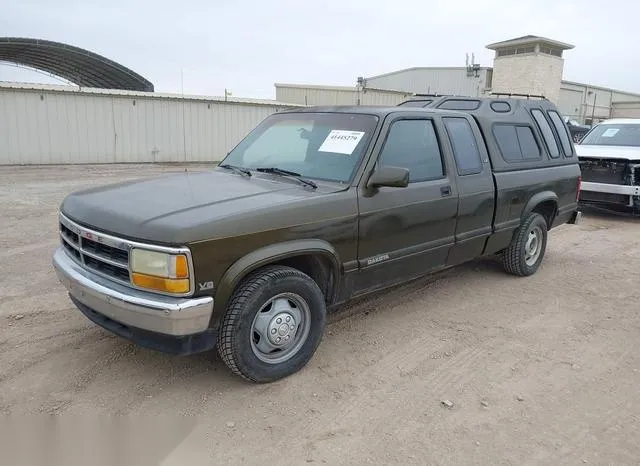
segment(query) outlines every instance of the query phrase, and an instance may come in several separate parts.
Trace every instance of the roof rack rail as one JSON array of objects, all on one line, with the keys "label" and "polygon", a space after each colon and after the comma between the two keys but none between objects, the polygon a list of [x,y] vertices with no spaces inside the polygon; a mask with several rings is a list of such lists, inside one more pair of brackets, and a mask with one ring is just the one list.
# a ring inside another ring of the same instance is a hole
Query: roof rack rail
[{"label": "roof rack rail", "polygon": [[415,93],[411,96],[416,97],[441,97],[446,95],[444,94],[435,94],[425,93],[427,94],[419,93]]},{"label": "roof rack rail", "polygon": [[543,95],[528,94],[516,93],[493,92],[492,92],[490,95],[498,96],[517,97],[525,97],[528,99],[533,98],[537,98],[545,100],[547,100],[547,98]]}]

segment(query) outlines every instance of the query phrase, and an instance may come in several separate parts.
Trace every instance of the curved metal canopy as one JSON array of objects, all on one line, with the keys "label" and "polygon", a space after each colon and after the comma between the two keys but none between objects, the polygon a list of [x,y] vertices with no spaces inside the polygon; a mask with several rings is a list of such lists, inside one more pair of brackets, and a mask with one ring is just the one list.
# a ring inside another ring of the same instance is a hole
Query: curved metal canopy
[{"label": "curved metal canopy", "polygon": [[71,45],[45,40],[26,38],[0,37],[0,61],[10,62],[47,72],[65,79],[82,87],[154,92],[154,87],[152,83],[133,71],[113,61],[92,52]]}]

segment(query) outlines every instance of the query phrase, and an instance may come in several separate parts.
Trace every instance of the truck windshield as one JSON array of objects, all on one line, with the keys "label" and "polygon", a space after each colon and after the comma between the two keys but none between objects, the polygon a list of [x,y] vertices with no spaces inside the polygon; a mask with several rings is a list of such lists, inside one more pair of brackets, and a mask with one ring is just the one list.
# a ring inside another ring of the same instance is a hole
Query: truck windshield
[{"label": "truck windshield", "polygon": [[597,145],[620,146],[631,146],[640,147],[640,124],[621,123],[619,124],[602,124],[597,126],[582,139],[580,145]]},{"label": "truck windshield", "polygon": [[234,148],[221,163],[252,170],[267,167],[295,172],[303,177],[338,182],[348,182],[356,169],[376,127],[378,120],[377,116],[362,114],[334,113],[309,113],[297,113],[275,114],[268,117]]}]

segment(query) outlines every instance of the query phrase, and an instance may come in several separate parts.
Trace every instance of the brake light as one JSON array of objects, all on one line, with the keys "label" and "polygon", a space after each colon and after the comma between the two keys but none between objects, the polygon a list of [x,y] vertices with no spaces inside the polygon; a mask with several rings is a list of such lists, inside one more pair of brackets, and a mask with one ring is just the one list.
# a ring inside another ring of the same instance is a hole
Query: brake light
[{"label": "brake light", "polygon": [[578,181],[577,194],[576,201],[579,201],[580,197],[581,190],[582,178],[581,176],[578,177]]}]

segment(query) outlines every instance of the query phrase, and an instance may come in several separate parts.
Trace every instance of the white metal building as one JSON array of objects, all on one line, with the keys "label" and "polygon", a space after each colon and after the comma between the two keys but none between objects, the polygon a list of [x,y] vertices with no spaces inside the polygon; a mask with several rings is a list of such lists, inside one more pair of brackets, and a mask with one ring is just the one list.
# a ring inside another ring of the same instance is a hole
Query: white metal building
[{"label": "white metal building", "polygon": [[80,89],[76,87],[26,84],[0,84],[0,165],[25,164],[184,162],[218,161],[253,128],[268,115],[293,105],[264,100],[194,96],[100,89]]},{"label": "white metal building", "polygon": [[276,83],[276,101],[281,102],[293,102],[303,105],[389,105],[394,106],[410,97],[413,93],[383,89],[377,89],[368,87],[362,88],[358,87],[301,85]]},{"label": "white metal building", "polygon": [[442,94],[453,94],[469,96],[480,96],[484,94],[491,88],[492,76],[492,68],[481,67],[476,71],[470,71],[465,67],[414,67],[366,78],[366,87],[370,87],[411,93]]}]

